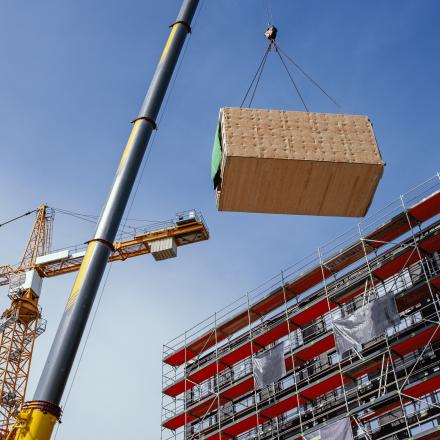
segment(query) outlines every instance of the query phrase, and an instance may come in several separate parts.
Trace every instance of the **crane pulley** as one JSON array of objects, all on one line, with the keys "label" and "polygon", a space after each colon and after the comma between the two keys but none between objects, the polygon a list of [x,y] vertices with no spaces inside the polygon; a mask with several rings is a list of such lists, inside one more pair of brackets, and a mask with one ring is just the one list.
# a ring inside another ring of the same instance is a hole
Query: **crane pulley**
[{"label": "crane pulley", "polygon": [[276,39],[278,29],[273,25],[271,23],[267,28],[264,34],[265,36],[270,42],[274,43]]}]

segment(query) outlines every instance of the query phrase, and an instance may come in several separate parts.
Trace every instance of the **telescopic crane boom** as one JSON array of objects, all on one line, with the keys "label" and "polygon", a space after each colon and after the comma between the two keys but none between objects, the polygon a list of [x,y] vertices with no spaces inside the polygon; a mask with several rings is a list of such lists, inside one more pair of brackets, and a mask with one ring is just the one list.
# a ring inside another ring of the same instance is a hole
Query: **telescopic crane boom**
[{"label": "telescopic crane boom", "polygon": [[107,200],[104,206],[94,237],[90,240],[75,281],[32,401],[25,403],[17,418],[17,422],[10,436],[16,440],[49,440],[55,424],[60,417],[61,412],[60,403],[91,309],[109,258],[113,251],[113,243],[153,130],[156,129],[156,120],[187,35],[191,30],[191,23],[200,0],[184,0],[176,20],[171,26],[171,30],[147,93],[138,116],[133,122],[133,127],[121,159]]}]

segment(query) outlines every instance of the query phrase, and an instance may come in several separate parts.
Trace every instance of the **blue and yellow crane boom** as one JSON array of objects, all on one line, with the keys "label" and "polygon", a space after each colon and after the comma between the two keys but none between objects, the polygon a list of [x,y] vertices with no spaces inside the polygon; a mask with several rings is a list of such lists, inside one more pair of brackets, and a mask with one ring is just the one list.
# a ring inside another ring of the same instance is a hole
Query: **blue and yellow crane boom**
[{"label": "blue and yellow crane boom", "polygon": [[36,390],[33,399],[23,405],[8,439],[23,440],[49,440],[55,425],[61,414],[60,402],[104,272],[110,257],[114,251],[114,241],[132,189],[153,130],[157,128],[156,120],[187,35],[191,32],[191,23],[200,0],[184,0],[177,18],[171,26],[171,31],[138,116],[133,122],[133,127],[118,167],[113,183],[94,236],[89,242],[70,295]]}]

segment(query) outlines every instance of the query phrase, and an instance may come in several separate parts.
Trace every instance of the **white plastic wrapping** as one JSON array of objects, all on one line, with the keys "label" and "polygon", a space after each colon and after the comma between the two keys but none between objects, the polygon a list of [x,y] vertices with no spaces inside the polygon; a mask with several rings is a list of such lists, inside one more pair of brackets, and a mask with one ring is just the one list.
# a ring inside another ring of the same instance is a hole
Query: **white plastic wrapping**
[{"label": "white plastic wrapping", "polygon": [[352,430],[351,425],[349,418],[344,418],[319,429],[309,434],[303,436],[304,440],[353,440]]},{"label": "white plastic wrapping", "polygon": [[286,370],[284,358],[284,344],[279,344],[257,355],[253,359],[253,366],[256,389],[261,389],[268,385],[277,381],[286,374]]},{"label": "white plastic wrapping", "polygon": [[400,319],[397,309],[394,294],[387,294],[358,309],[348,316],[343,318],[337,319],[333,323],[337,351],[341,355],[353,348],[360,351],[363,344],[384,333],[388,327],[398,324]]}]

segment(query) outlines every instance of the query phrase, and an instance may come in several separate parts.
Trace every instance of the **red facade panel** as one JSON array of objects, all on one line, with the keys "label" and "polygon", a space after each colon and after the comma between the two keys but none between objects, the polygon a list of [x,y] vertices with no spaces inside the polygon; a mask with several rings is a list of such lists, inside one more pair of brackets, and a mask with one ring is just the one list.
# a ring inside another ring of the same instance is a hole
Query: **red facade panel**
[{"label": "red facade panel", "polygon": [[440,191],[438,191],[408,210],[411,215],[418,220],[422,222],[427,220],[431,218],[440,213]]},{"label": "red facade panel", "polygon": [[419,254],[415,248],[411,247],[405,252],[388,262],[379,268],[373,271],[373,274],[378,277],[382,280],[384,280],[390,277],[394,274],[398,272],[420,260]]}]

